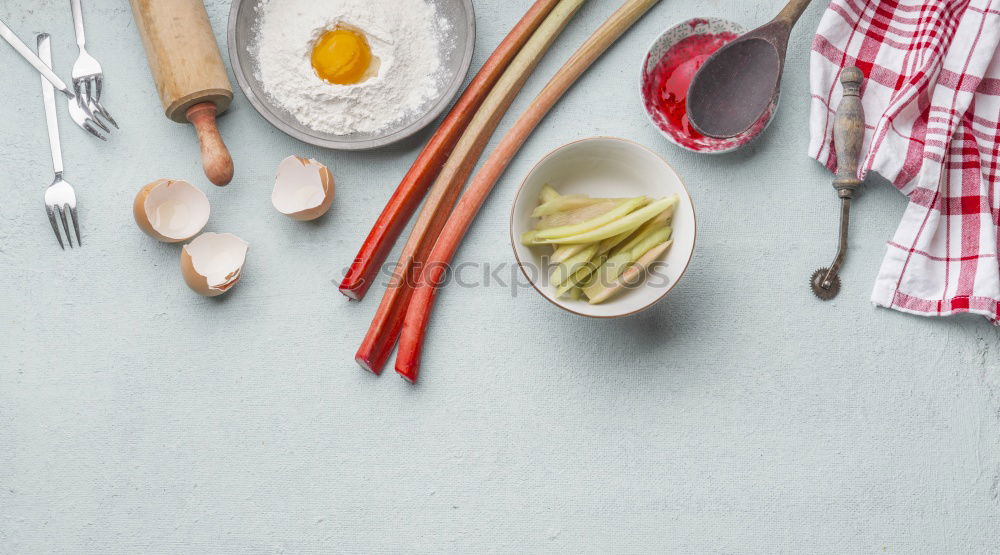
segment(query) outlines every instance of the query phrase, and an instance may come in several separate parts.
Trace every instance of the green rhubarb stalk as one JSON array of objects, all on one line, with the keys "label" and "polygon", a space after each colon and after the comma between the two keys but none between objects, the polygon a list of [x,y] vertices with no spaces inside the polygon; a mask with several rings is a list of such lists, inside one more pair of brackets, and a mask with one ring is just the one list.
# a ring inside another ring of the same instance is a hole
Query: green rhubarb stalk
[{"label": "green rhubarb stalk", "polygon": [[556,242],[546,240],[579,235],[595,229],[600,229],[619,220],[623,219],[635,211],[649,204],[649,199],[645,197],[638,197],[626,201],[613,209],[599,216],[581,223],[542,230],[535,230],[525,233],[522,239],[525,244],[529,244],[545,242]]},{"label": "green rhubarb stalk", "polygon": [[579,253],[569,258],[565,261],[557,265],[550,276],[550,280],[552,284],[558,287],[568,282],[581,268],[586,266],[595,257],[598,245],[594,244],[588,247]]},{"label": "green rhubarb stalk", "polygon": [[[604,240],[600,244],[599,253],[604,253],[609,251],[628,239],[635,237],[645,232],[654,228],[667,226],[671,219],[676,205],[675,204],[647,222],[631,232],[625,232]],[[568,247],[572,245],[564,245],[558,248]]]},{"label": "green rhubarb stalk", "polygon": [[605,253],[594,258],[589,266],[589,273],[578,281],[577,285],[581,290],[582,294],[583,289],[590,285],[596,278],[596,269],[603,265],[609,255]]},{"label": "green rhubarb stalk", "polygon": [[[599,252],[604,253],[609,251],[633,235],[636,231],[630,230],[600,241]],[[563,247],[568,247],[572,245],[563,245]]]},{"label": "green rhubarb stalk", "polygon": [[539,203],[542,204],[555,200],[561,197],[561,196],[554,188],[547,184],[542,187],[539,197]]},{"label": "green rhubarb stalk", "polygon": [[624,198],[600,198],[590,197],[583,195],[567,195],[546,202],[536,207],[532,213],[532,217],[539,218],[561,212],[565,212],[575,210],[589,206],[599,204],[612,203],[615,205],[630,199]]},{"label": "green rhubarb stalk", "polygon": [[594,275],[596,269],[600,267],[608,257],[604,254],[598,253],[594,257],[577,269],[569,279],[557,287],[556,292],[557,298],[561,297],[573,289],[579,289],[587,284],[589,279]]},{"label": "green rhubarb stalk", "polygon": [[[564,245],[554,244],[555,250],[550,259],[551,263],[557,263],[561,262],[567,258],[576,254],[588,247],[591,244],[585,243],[579,243],[575,244],[568,244]],[[633,232],[625,232],[600,242],[597,253],[600,254],[606,253],[626,239],[631,236]]]},{"label": "green rhubarb stalk", "polygon": [[612,254],[617,255],[634,249],[645,241],[651,236],[663,233],[665,229],[667,239],[672,235],[672,228],[664,224],[640,228],[639,232],[631,238]]},{"label": "green rhubarb stalk", "polygon": [[[598,243],[597,254],[592,258],[590,262],[579,268],[573,275],[568,282],[564,283],[557,288],[557,297],[562,296],[567,290],[575,285],[583,285],[605,261],[607,258],[606,254],[613,248],[622,242],[635,234],[640,233],[629,231],[604,240]],[[568,250],[577,248],[577,253],[592,244],[582,244],[560,245],[556,251],[557,254],[564,249]],[[554,254],[553,259],[557,256]]]},{"label": "green rhubarb stalk", "polygon": [[560,263],[577,254],[587,248],[589,244],[557,245],[554,244],[555,250],[550,258],[550,262],[556,264]]},{"label": "green rhubarb stalk", "polygon": [[[585,283],[603,263],[607,257],[603,255],[631,237],[636,237],[654,228],[666,226],[672,217],[676,203],[644,224],[634,231],[628,231],[604,240],[599,243],[597,253],[589,262],[578,269],[571,278],[557,287],[557,297],[561,297],[574,287]],[[558,245],[550,260],[554,263],[558,263],[586,249],[590,244],[582,243],[580,244]]]},{"label": "green rhubarb stalk", "polygon": [[601,226],[582,233],[551,238],[539,234],[529,237],[530,231],[521,238],[528,244],[547,244],[551,243],[568,244],[597,242],[626,232],[630,232],[635,230],[644,223],[655,217],[675,204],[678,199],[674,196],[656,201],[623,217],[619,217]]},{"label": "green rhubarb stalk", "polygon": [[602,215],[620,205],[622,201],[608,200],[602,200],[601,202],[566,211],[558,212],[542,217],[534,227],[537,230],[541,230],[559,227],[581,223]]},{"label": "green rhubarb stalk", "polygon": [[616,281],[628,266],[632,264],[653,248],[667,241],[670,237],[671,231],[670,227],[661,227],[649,230],[632,239],[608,259],[597,272],[597,279],[585,288],[584,292],[591,301],[605,288]]},{"label": "green rhubarb stalk", "polygon": [[582,272],[578,272],[581,276],[576,283],[576,287],[580,289],[582,294],[584,289],[595,280],[596,269],[600,267],[608,258],[607,252],[594,257],[582,270],[586,269],[586,273]]},{"label": "green rhubarb stalk", "polygon": [[541,204],[534,209],[531,216],[537,218],[581,208],[610,201],[621,201],[627,199],[617,199],[597,198],[580,195],[567,195]]},{"label": "green rhubarb stalk", "polygon": [[[669,209],[644,224],[633,232],[626,232],[604,240],[599,243],[596,255],[591,262],[579,268],[573,275],[569,281],[560,286],[557,290],[557,296],[559,296],[574,284],[580,285],[596,274],[597,269],[601,267],[609,256],[602,256],[624,241],[629,240],[623,247],[617,250],[614,254],[634,248],[638,243],[659,229],[671,229],[665,225],[670,219],[669,212],[673,211]],[[568,247],[572,245],[565,245],[559,248]]]},{"label": "green rhubarb stalk", "polygon": [[590,304],[597,304],[605,301],[615,294],[637,283],[646,271],[672,244],[672,240],[669,240],[648,251],[633,264],[627,268],[615,282],[597,291],[593,291],[593,296],[588,296]]},{"label": "green rhubarb stalk", "polygon": [[542,230],[538,235],[538,239],[551,239],[580,234],[607,225],[649,204],[650,198],[642,196],[625,200],[612,209],[601,215],[586,221],[575,224]]}]

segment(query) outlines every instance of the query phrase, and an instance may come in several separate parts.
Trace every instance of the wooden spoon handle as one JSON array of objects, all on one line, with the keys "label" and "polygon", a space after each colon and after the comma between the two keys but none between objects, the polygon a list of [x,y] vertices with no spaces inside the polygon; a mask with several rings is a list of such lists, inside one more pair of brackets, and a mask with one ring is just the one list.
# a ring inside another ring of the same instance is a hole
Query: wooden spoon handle
[{"label": "wooden spoon handle", "polygon": [[217,106],[211,102],[203,102],[192,106],[186,111],[186,116],[196,129],[200,144],[204,172],[211,182],[218,186],[225,186],[232,180],[234,173],[234,167],[232,158],[218,130],[216,122]]},{"label": "wooden spoon handle", "polygon": [[834,125],[834,142],[837,160],[837,171],[833,184],[842,198],[850,198],[860,183],[858,176],[858,163],[864,137],[865,125],[863,108],[860,97],[860,89],[864,76],[859,68],[849,67],[842,71],[840,78],[843,88],[843,96],[836,113]]},{"label": "wooden spoon handle", "polygon": [[774,19],[786,22],[789,28],[793,27],[808,5],[810,4],[811,0],[790,0]]}]

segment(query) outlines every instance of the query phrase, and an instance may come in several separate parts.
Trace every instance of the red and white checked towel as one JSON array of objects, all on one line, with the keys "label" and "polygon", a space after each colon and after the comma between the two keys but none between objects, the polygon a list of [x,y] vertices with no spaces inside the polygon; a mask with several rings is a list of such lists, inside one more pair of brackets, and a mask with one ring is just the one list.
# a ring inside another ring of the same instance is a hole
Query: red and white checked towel
[{"label": "red and white checked towel", "polygon": [[981,314],[1000,324],[1000,93],[1000,0],[832,0],[820,23],[811,53],[811,132],[810,155],[834,171],[837,162],[832,147],[833,115],[842,95],[838,79],[841,68],[856,65],[867,77],[861,94],[866,116],[866,132],[859,172],[862,178],[871,169],[888,179],[911,200],[880,267],[872,298],[875,304],[921,315],[934,316],[966,312]]}]

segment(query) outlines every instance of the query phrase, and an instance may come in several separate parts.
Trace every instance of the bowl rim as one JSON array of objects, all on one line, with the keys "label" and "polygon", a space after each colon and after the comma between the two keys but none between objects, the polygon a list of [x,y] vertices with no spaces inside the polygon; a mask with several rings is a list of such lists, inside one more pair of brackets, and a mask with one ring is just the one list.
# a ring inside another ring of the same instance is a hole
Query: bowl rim
[{"label": "bowl rim", "polygon": [[[662,155],[647,147],[633,140],[614,136],[600,135],[570,141],[552,150],[540,158],[525,175],[519,186],[511,205],[509,219],[509,236],[511,247],[520,270],[534,290],[547,301],[559,308],[576,315],[596,319],[613,319],[631,316],[644,311],[659,303],[681,281],[689,267],[697,245],[697,212],[689,190],[682,177]],[[641,307],[629,312],[607,315],[588,314],[575,310],[556,301],[544,293],[530,276],[525,268],[517,249],[517,235],[514,228],[515,222],[515,211],[529,178],[537,171],[540,165],[569,147],[582,143],[599,140],[617,141],[646,152],[654,156],[662,162],[676,175],[682,190],[691,206],[692,220],[692,246],[680,273],[670,286],[665,289],[662,294]]]},{"label": "bowl rim", "polygon": [[[722,17],[707,16],[705,17],[693,17],[666,28],[651,41],[645,51],[638,76],[639,98],[642,110],[647,120],[658,133],[670,143],[689,152],[698,154],[717,155],[730,153],[742,147],[748,143],[736,144],[719,150],[699,150],[679,143],[656,123],[645,102],[645,90],[646,68],[653,50],[666,34],[681,26],[688,26],[695,21],[719,21],[732,24],[741,30],[741,35],[748,32],[741,23]],[[757,137],[766,130],[766,126],[753,137]],[[773,113],[767,125],[775,118]],[[774,111],[776,112],[776,105]]]},{"label": "bowl rim", "polygon": [[316,146],[335,150],[350,151],[368,150],[382,147],[402,141],[421,131],[440,116],[452,103],[464,84],[470,70],[476,44],[476,24],[475,9],[472,0],[460,0],[468,14],[465,24],[467,33],[463,58],[459,69],[452,81],[437,101],[424,115],[405,127],[385,136],[370,139],[350,141],[320,138],[289,126],[285,122],[272,112],[267,102],[257,96],[250,85],[247,70],[240,61],[236,43],[236,24],[240,9],[244,6],[252,7],[251,3],[260,0],[232,0],[227,23],[227,44],[230,63],[240,89],[259,115],[280,131],[303,142]]}]

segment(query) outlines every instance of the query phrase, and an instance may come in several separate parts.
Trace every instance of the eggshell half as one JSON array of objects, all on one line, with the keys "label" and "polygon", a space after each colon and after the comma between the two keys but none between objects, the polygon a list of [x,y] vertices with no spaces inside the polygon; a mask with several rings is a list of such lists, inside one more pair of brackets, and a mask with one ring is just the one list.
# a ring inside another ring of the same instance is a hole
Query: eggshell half
[{"label": "eggshell half", "polygon": [[198,234],[207,224],[210,214],[210,205],[207,197],[201,190],[189,183],[181,180],[159,179],[143,187],[136,195],[133,205],[133,213],[136,223],[142,231],[160,241],[168,243],[175,243],[185,241]]},{"label": "eggshell half", "polygon": [[197,293],[210,297],[220,295],[228,291],[240,280],[249,244],[232,234],[207,232],[199,236],[182,248],[180,263],[182,274],[188,286]]},{"label": "eggshell half", "polygon": [[327,167],[313,159],[307,159],[295,156],[289,156],[280,163],[272,194],[272,203],[278,211],[296,220],[305,221],[317,219],[328,211],[334,198],[334,181],[331,173]]}]

